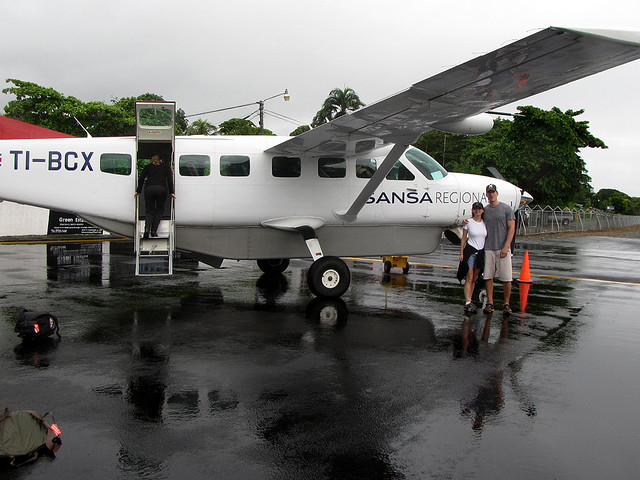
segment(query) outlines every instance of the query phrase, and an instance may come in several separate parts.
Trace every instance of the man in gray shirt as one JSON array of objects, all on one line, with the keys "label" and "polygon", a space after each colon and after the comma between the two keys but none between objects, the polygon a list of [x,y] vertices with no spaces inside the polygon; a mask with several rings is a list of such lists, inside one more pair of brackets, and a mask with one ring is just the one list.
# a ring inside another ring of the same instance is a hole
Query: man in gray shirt
[{"label": "man in gray shirt", "polygon": [[485,243],[485,261],[484,278],[488,302],[483,310],[484,314],[494,312],[494,278],[496,274],[503,283],[504,302],[503,313],[507,315],[513,313],[509,305],[512,285],[512,258],[510,247],[515,231],[515,214],[509,205],[499,202],[497,188],[493,183],[486,186],[486,193],[489,204],[485,206],[483,219],[487,228],[487,235]]}]

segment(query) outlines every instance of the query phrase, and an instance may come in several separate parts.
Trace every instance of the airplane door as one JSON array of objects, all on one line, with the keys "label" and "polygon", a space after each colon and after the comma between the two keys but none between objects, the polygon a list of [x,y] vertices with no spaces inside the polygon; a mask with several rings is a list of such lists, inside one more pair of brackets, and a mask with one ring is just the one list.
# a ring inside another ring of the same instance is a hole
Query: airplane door
[{"label": "airplane door", "polygon": [[[146,195],[138,195],[136,203],[136,233],[135,238],[136,260],[136,275],[171,275],[173,266],[173,256],[175,249],[175,223],[174,202],[172,196],[167,192],[162,215],[158,219],[158,213],[154,210],[147,211],[144,199]],[[175,137],[175,102],[136,102],[136,121],[137,169],[139,174],[144,165],[152,160],[154,156],[159,156],[163,162],[169,165],[171,178],[175,186],[174,163]]]},{"label": "airplane door", "polygon": [[[148,163],[153,155],[159,154],[163,160],[170,165],[175,186],[174,161],[175,139],[175,102],[136,102],[136,128],[137,164],[139,174],[143,164]],[[163,220],[168,220],[173,216],[172,203],[168,195],[163,214]],[[139,217],[144,217],[146,208],[144,195],[139,195]]]},{"label": "airplane door", "polygon": [[426,209],[430,208],[424,204],[429,201],[425,196],[425,184],[419,173],[411,165],[405,166],[402,161],[398,161],[387,175],[380,188],[376,191],[371,200],[376,206],[378,211],[386,222],[396,222],[400,224],[416,224],[425,223],[427,219]]}]

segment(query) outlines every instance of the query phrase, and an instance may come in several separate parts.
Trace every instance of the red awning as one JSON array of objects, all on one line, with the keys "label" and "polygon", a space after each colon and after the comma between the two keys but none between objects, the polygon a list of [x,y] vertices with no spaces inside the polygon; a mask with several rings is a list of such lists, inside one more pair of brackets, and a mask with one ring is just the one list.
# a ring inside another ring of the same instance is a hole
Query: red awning
[{"label": "red awning", "polygon": [[50,129],[37,126],[24,122],[6,117],[0,115],[0,139],[27,139],[50,138],[57,138],[74,137],[74,136],[59,132]]}]

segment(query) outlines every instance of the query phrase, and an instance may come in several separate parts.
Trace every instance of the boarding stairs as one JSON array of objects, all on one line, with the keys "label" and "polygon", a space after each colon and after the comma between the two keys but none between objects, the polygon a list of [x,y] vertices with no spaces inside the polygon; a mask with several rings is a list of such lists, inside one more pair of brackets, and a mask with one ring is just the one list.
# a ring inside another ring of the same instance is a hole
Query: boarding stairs
[{"label": "boarding stairs", "polygon": [[140,218],[139,211],[139,200],[136,201],[136,219],[135,246],[136,260],[135,275],[140,276],[164,276],[173,274],[173,265],[175,250],[175,204],[174,199],[170,197],[171,202],[170,215],[168,219],[163,218],[158,227],[157,236],[144,238],[144,234],[145,220]]}]

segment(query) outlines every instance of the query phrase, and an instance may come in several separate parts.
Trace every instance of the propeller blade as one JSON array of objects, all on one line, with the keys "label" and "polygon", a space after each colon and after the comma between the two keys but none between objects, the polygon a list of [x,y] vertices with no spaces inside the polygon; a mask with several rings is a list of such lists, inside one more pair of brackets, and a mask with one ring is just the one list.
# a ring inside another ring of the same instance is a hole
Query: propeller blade
[{"label": "propeller blade", "polygon": [[494,178],[497,178],[501,180],[505,180],[503,176],[500,173],[495,167],[487,167],[487,169],[491,174]]}]

